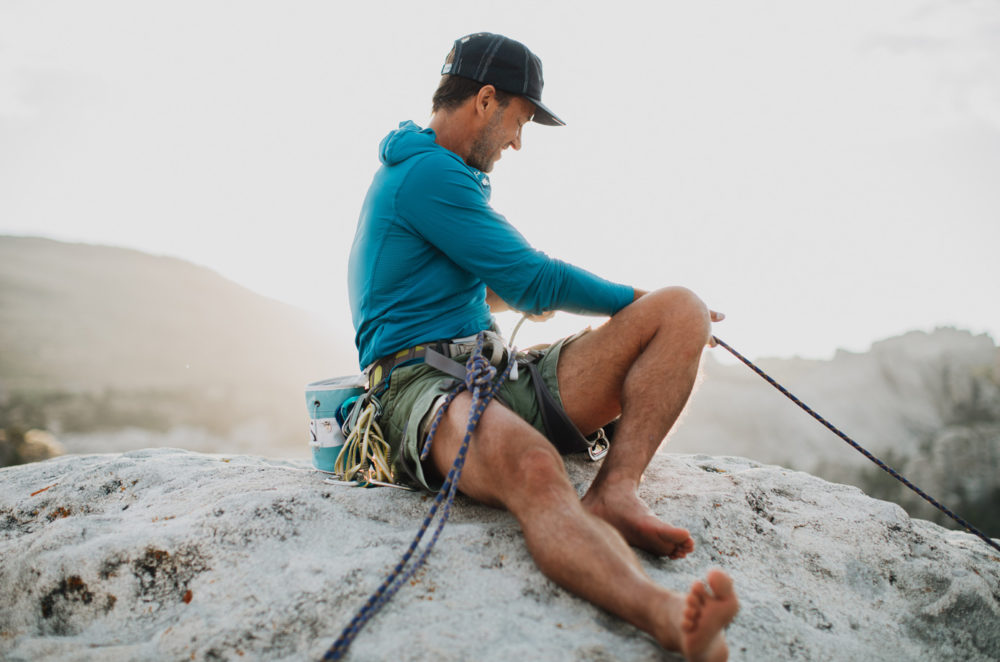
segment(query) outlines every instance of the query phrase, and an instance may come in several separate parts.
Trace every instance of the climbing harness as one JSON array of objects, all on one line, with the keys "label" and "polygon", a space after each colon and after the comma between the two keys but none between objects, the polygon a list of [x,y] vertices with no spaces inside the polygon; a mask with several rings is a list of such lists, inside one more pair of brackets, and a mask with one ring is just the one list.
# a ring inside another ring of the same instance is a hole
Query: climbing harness
[{"label": "climbing harness", "polygon": [[[420,362],[462,381],[466,376],[466,369],[457,359],[471,354],[481,341],[480,353],[495,367],[501,366],[506,358],[510,366],[507,380],[516,381],[521,367],[529,371],[546,435],[562,455],[586,451],[593,462],[602,459],[610,448],[609,437],[602,428],[590,438],[584,437],[569,418],[558,399],[542,379],[536,363],[544,354],[534,350],[518,353],[513,341],[524,322],[531,316],[525,312],[514,328],[509,341],[504,341],[496,326],[476,336],[423,343],[380,358],[367,367],[364,375],[320,381],[307,386],[307,403],[310,408],[314,467],[332,476],[324,481],[330,484],[367,487],[386,486],[409,490],[414,488],[397,483],[391,460],[391,448],[378,422],[382,406],[379,398],[387,389],[393,370]],[[368,388],[358,388],[359,382]]]},{"label": "climbing harness", "polygon": [[979,530],[933,498],[838,429],[813,410],[755,365],[715,335],[713,341],[727,350],[748,367],[835,434],[849,444],[882,469],[967,530],[980,538],[995,550],[1000,551],[999,545]]},{"label": "climbing harness", "polygon": [[[477,335],[474,351],[466,363],[465,378],[453,388],[437,413],[429,431],[420,460],[426,459],[439,423],[448,407],[459,393],[468,389],[472,396],[465,436],[450,470],[416,536],[395,567],[356,614],[324,656],[323,660],[340,660],[346,653],[350,645],[361,629],[377,612],[413,575],[420,568],[435,545],[442,530],[449,517],[473,432],[486,408],[510,373],[517,361],[509,359],[502,373],[497,378],[497,368],[483,355],[484,331]],[[442,505],[441,516],[429,542],[413,563],[406,567]]]},{"label": "climbing harness", "polygon": [[[415,363],[421,360],[460,379],[465,378],[460,364],[449,360],[460,356],[469,354],[475,349],[477,336],[470,336],[465,338],[437,341],[421,344],[378,359],[365,369],[370,391],[380,393],[387,387],[392,371],[398,368]],[[513,354],[512,348],[494,329],[483,332],[485,336],[484,349],[488,343],[490,349],[489,362],[498,367],[507,353]]]}]

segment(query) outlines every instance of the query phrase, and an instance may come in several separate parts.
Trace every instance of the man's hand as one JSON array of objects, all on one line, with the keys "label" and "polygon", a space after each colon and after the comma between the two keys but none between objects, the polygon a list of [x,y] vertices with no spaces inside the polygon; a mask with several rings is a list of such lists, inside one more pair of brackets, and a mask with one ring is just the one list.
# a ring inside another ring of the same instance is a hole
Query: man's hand
[{"label": "man's hand", "polygon": [[535,315],[527,313],[523,313],[529,321],[536,322],[542,322],[546,321],[550,319],[555,315],[555,311],[543,311],[542,313]]},{"label": "man's hand", "polygon": [[486,295],[486,302],[492,313],[497,313],[507,311],[512,311],[521,313],[526,315],[527,319],[534,322],[543,322],[549,320],[555,315],[555,311],[544,311],[539,314],[529,314],[522,311],[518,311],[505,301],[491,289],[487,286]]},{"label": "man's hand", "polygon": [[[710,318],[713,323],[722,321],[726,318],[724,314],[713,310],[709,310]],[[716,346],[715,336],[710,333],[707,344],[711,347]]]}]

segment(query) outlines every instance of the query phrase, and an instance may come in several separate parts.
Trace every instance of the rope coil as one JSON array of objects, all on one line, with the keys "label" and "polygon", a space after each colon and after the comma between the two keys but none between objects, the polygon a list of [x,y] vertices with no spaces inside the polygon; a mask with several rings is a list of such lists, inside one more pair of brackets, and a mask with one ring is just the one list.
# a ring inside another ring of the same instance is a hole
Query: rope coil
[{"label": "rope coil", "polygon": [[[508,361],[505,369],[494,382],[498,370],[482,354],[485,334],[481,332],[477,337],[475,349],[466,364],[466,377],[448,395],[431,426],[420,459],[426,459],[439,423],[448,407],[459,393],[467,389],[473,396],[464,438],[451,468],[418,532],[399,562],[355,615],[325,655],[323,660],[341,660],[362,628],[415,573],[423,564],[436,543],[443,528],[449,517],[473,432],[487,406],[509,374],[515,362],[512,358]],[[422,552],[413,563],[406,567],[442,505],[441,517],[430,540]]]}]

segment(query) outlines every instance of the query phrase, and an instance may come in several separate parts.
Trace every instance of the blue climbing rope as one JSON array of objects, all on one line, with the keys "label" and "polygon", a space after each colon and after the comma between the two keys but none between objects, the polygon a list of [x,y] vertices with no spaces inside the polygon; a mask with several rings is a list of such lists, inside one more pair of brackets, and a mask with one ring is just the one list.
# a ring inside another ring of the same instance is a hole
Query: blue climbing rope
[{"label": "blue climbing rope", "polygon": [[865,456],[883,470],[888,473],[939,510],[992,547],[1000,552],[1000,546],[982,532],[933,498],[838,429],[800,400],[763,371],[715,335],[713,340],[731,353],[739,360],[760,376],[831,431]]},{"label": "blue climbing rope", "polygon": [[[450,391],[434,419],[420,457],[421,461],[426,460],[439,423],[448,407],[459,393],[468,390],[473,397],[464,438],[451,468],[417,534],[395,567],[356,614],[324,656],[323,660],[339,660],[343,658],[355,637],[380,608],[386,604],[423,564],[436,543],[443,528],[449,517],[473,432],[487,406],[507,377],[516,361],[510,356],[505,369],[497,379],[497,370],[482,354],[485,334],[481,332],[477,337],[475,349],[467,362],[465,379]],[[418,558],[407,568],[408,564],[443,503],[444,507],[432,537]]]}]

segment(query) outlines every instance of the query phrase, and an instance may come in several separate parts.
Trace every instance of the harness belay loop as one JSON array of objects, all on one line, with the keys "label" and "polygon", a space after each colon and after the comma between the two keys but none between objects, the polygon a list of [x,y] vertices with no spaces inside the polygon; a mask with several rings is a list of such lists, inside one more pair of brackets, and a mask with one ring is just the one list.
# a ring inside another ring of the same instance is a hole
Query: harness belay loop
[{"label": "harness belay loop", "polygon": [[[417,534],[398,563],[356,614],[324,656],[323,660],[341,660],[354,639],[363,627],[377,612],[413,575],[423,564],[436,543],[443,528],[449,517],[473,432],[487,406],[508,376],[515,361],[510,357],[504,370],[497,376],[497,369],[483,355],[484,331],[477,336],[475,349],[467,361],[465,378],[447,395],[430,428],[420,459],[426,459],[439,423],[447,409],[460,392],[468,390],[472,397],[465,435],[452,466]],[[413,563],[409,563],[443,503],[444,507],[431,539]]]}]

